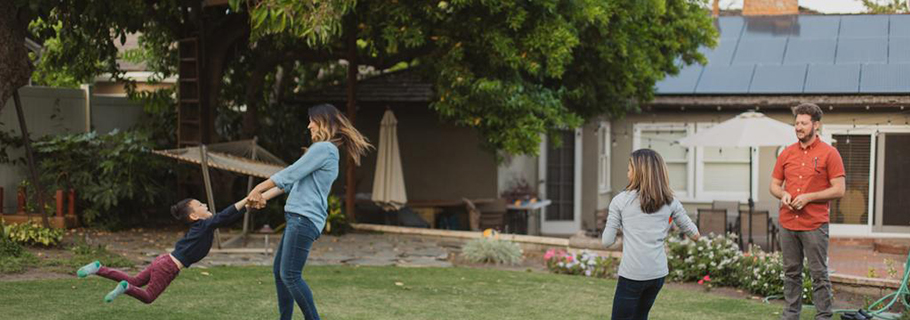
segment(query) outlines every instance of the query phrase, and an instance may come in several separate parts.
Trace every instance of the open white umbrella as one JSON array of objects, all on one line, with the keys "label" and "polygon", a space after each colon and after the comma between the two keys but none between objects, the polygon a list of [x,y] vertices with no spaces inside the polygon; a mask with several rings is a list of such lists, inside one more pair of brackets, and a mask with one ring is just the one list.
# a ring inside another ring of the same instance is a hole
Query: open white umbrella
[{"label": "open white umbrella", "polygon": [[794,126],[766,117],[764,114],[752,111],[747,111],[731,119],[679,140],[678,144],[689,147],[750,147],[750,153],[750,180],[749,185],[750,191],[748,200],[750,217],[749,232],[749,243],[753,243],[751,216],[754,209],[754,202],[752,196],[752,156],[753,148],[768,146],[785,146],[797,142]]},{"label": "open white umbrella", "polygon": [[397,210],[404,206],[407,202],[397,135],[397,120],[391,110],[386,110],[381,123],[376,167],[373,184],[372,200],[387,211],[392,211]]}]

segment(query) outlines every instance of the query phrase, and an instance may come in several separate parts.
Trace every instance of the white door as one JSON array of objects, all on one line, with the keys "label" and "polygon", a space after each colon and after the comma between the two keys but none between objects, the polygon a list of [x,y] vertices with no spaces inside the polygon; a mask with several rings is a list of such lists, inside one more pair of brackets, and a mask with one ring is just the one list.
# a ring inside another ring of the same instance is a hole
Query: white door
[{"label": "white door", "polygon": [[581,129],[564,130],[560,134],[563,143],[558,147],[550,143],[551,137],[544,137],[540,147],[539,168],[539,181],[538,192],[541,199],[547,199],[553,201],[550,205],[542,210],[541,229],[542,234],[557,234],[562,235],[573,234],[581,230],[581,199],[582,133]]}]

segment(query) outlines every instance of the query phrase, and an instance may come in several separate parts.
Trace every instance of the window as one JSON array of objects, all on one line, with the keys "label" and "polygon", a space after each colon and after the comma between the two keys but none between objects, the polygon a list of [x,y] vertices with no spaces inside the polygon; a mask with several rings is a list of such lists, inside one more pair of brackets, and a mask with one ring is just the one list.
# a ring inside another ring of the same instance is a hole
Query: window
[{"label": "window", "polygon": [[[685,202],[707,202],[718,200],[739,201],[744,203],[749,199],[751,173],[754,184],[758,181],[757,173],[759,168],[756,151],[750,155],[749,148],[730,148],[708,147],[687,148],[675,142],[693,133],[712,127],[713,123],[640,123],[634,125],[633,149],[650,148],[661,154],[668,167],[671,187],[678,198]],[[751,155],[753,163],[751,172],[749,162]]]},{"label": "window", "polygon": [[609,122],[604,121],[600,123],[597,131],[598,141],[598,191],[601,193],[607,193],[611,191],[610,184],[610,153],[612,146],[612,140]]},{"label": "window", "polygon": [[649,148],[654,150],[662,156],[667,164],[671,187],[678,198],[691,200],[693,196],[694,176],[694,152],[689,152],[689,148],[680,145],[675,142],[695,131],[693,124],[673,123],[640,123],[634,125],[633,149]]},{"label": "window", "polygon": [[869,189],[872,136],[868,134],[833,134],[832,145],[841,153],[846,173],[846,192],[844,197],[831,202],[831,223],[842,224],[854,224],[863,225],[867,224],[868,216]]},{"label": "window", "polygon": [[[716,200],[721,200],[747,202],[750,190],[750,175],[757,172],[757,158],[750,172],[750,148],[714,147],[698,147],[696,153],[696,197],[701,200],[711,201]],[[710,128],[715,123],[698,123],[696,127],[696,132]]]}]

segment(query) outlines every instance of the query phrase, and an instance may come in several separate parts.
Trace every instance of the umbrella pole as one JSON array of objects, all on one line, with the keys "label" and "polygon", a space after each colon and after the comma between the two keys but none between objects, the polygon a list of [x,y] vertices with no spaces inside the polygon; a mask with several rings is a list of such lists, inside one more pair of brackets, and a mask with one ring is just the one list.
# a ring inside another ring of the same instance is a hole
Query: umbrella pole
[{"label": "umbrella pole", "polygon": [[753,226],[753,222],[754,202],[752,195],[753,191],[753,176],[752,172],[753,168],[753,147],[750,147],[750,154],[749,158],[750,162],[749,178],[749,189],[750,191],[748,200],[749,212],[749,243],[750,248],[753,243],[752,230]]}]

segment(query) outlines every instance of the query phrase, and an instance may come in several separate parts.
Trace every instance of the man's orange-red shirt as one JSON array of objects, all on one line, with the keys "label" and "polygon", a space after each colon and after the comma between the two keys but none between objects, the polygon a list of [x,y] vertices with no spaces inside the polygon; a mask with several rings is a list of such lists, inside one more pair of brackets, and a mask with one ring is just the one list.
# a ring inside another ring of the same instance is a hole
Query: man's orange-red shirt
[{"label": "man's orange-red shirt", "polygon": [[[839,153],[835,148],[816,137],[815,141],[804,149],[799,142],[787,147],[778,157],[772,175],[774,179],[784,180],[784,190],[790,194],[793,199],[802,194],[818,192],[831,187],[830,179],[845,176],[845,171],[842,159]],[[825,223],[829,223],[829,202],[813,202],[806,205],[800,210],[790,210],[785,206],[780,208],[780,225],[789,230],[813,230]]]}]

